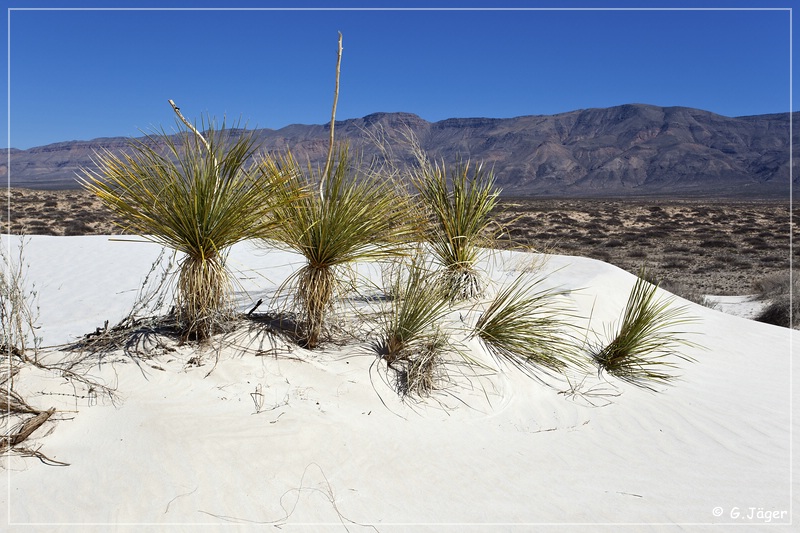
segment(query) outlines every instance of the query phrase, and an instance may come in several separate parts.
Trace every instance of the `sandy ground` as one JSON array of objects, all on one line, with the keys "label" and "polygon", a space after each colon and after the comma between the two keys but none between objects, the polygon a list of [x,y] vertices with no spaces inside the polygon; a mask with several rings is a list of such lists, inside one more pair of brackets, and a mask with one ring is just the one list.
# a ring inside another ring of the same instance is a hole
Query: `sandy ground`
[{"label": "sandy ground", "polygon": [[[149,357],[132,357],[119,350],[84,360],[76,369],[113,389],[113,398],[52,373],[28,367],[17,379],[18,390],[40,408],[56,407],[59,414],[25,445],[70,466],[50,466],[16,454],[2,459],[7,481],[0,490],[9,530],[42,531],[260,531],[279,527],[294,531],[620,531],[716,531],[737,526],[749,531],[790,530],[798,504],[797,475],[792,466],[797,421],[792,415],[792,399],[798,385],[798,352],[790,330],[747,320],[681,300],[698,320],[686,330],[703,347],[685,349],[695,363],[678,360],[680,380],[653,393],[591,370],[535,380],[492,358],[477,341],[467,341],[457,328],[475,315],[455,313],[450,324],[469,356],[486,364],[487,371],[472,372],[454,356],[446,366],[449,379],[427,400],[402,399],[394,390],[391,376],[369,347],[367,336],[307,351],[257,329],[241,328],[201,349],[187,344]],[[41,331],[45,345],[56,346],[124,317],[158,251],[158,246],[90,237],[33,237],[26,248],[30,278],[38,284]],[[575,323],[599,340],[619,316],[635,277],[613,265],[582,257],[555,255],[529,275],[552,287],[569,288]],[[243,244],[233,248],[229,261],[240,284],[237,295],[241,311],[272,292],[299,263],[296,256]],[[535,258],[506,250],[482,265],[497,288],[508,282]],[[41,356],[54,362],[76,355],[53,347]]]}]

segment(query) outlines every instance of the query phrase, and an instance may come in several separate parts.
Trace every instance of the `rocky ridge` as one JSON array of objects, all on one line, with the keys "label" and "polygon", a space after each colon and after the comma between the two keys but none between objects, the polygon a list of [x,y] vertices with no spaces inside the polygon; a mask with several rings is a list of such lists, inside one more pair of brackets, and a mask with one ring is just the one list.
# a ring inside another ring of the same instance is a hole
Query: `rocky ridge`
[{"label": "rocky ridge", "polygon": [[[448,163],[469,159],[492,167],[504,194],[518,196],[672,196],[787,197],[790,189],[790,117],[789,113],[730,118],[698,109],[632,104],[608,108],[587,109],[552,115],[533,115],[505,119],[487,118],[453,118],[431,123],[411,113],[377,113],[336,123],[337,140],[345,140],[368,160],[383,157],[374,140],[382,138],[402,165],[414,162],[406,138],[411,133],[430,156]],[[75,177],[81,167],[92,167],[92,155],[100,150],[121,151],[129,143],[127,138],[101,138],[92,140],[62,142],[24,150],[9,149],[11,187],[46,189],[66,189],[78,187]],[[324,160],[327,148],[329,125],[291,125],[277,130],[260,129],[255,132],[263,151],[271,152],[291,149],[295,156],[316,164]],[[1,165],[0,176],[7,177],[9,165]],[[795,162],[794,182],[800,173]],[[793,145],[799,143],[795,132]]]}]

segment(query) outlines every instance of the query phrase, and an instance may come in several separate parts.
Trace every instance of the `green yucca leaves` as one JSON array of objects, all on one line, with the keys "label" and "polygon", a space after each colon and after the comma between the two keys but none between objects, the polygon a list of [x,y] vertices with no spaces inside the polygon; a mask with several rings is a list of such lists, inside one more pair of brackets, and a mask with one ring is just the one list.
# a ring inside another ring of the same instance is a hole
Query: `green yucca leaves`
[{"label": "green yucca leaves", "polygon": [[569,365],[584,366],[579,347],[569,327],[568,319],[573,315],[562,300],[569,292],[557,289],[538,288],[545,278],[538,279],[528,285],[529,278],[523,274],[517,277],[513,283],[499,291],[479,318],[471,335],[477,336],[494,356],[511,363],[530,376],[535,376],[539,370],[564,371]]},{"label": "green yucca leaves", "polygon": [[232,245],[247,238],[268,236],[277,223],[273,210],[285,198],[277,195],[281,180],[279,176],[264,174],[262,165],[248,164],[256,149],[251,133],[237,129],[218,129],[212,124],[203,124],[206,139],[184,129],[174,136],[163,131],[132,142],[128,151],[118,155],[107,151],[97,156],[97,170],[83,170],[82,185],[97,195],[124,223],[123,231],[136,233],[186,255],[181,262],[176,305],[180,324],[186,336],[208,337],[218,323],[230,313],[230,277],[224,265],[226,250]]},{"label": "green yucca leaves", "polygon": [[430,225],[427,237],[434,253],[443,268],[442,281],[452,301],[468,300],[477,297],[482,290],[479,272],[475,268],[480,255],[480,247],[485,244],[486,230],[492,222],[491,214],[500,191],[495,187],[492,173],[484,171],[480,165],[471,170],[469,163],[460,165],[452,172],[448,172],[443,163],[433,165],[424,160],[414,181],[430,217]]},{"label": "green yucca leaves", "polygon": [[390,292],[392,296],[388,312],[385,316],[382,331],[382,337],[377,350],[389,363],[413,356],[412,351],[427,342],[436,328],[435,324],[450,310],[447,297],[434,281],[434,274],[423,265],[417,256],[410,264],[399,267],[394,271]]},{"label": "green yucca leaves", "polygon": [[677,328],[697,320],[688,315],[686,306],[677,307],[673,305],[674,298],[656,299],[657,286],[646,281],[642,270],[633,287],[616,331],[609,328],[607,334],[611,341],[605,346],[595,351],[593,356],[600,370],[639,386],[652,389],[652,383],[665,384],[676,378],[671,371],[678,366],[668,357],[675,357],[688,361],[694,360],[679,351],[680,347],[697,347],[698,345],[684,338],[686,333]]},{"label": "green yucca leaves", "polygon": [[[336,159],[322,183],[323,195],[308,194],[293,202],[285,202],[276,212],[282,222],[274,235],[278,243],[304,256],[306,262],[290,282],[295,287],[295,302],[306,327],[306,345],[313,349],[320,341],[326,316],[336,295],[344,290],[343,275],[355,262],[384,259],[406,253],[406,243],[417,238],[420,224],[408,198],[396,189],[394,184],[351,161],[348,149],[344,147],[338,150]],[[288,154],[276,161],[266,163],[265,168],[269,174],[284,177],[283,194],[288,198],[297,197],[297,191],[316,190],[319,179],[313,169],[304,169]]]},{"label": "green yucca leaves", "polygon": [[435,274],[424,265],[420,256],[415,256],[410,263],[400,263],[392,274],[390,293],[392,297],[382,323],[380,335],[374,346],[375,350],[398,374],[398,389],[401,394],[427,395],[436,387],[437,377],[441,371],[440,355],[449,348],[447,335],[439,328],[438,323],[450,310],[448,299],[434,279]]}]

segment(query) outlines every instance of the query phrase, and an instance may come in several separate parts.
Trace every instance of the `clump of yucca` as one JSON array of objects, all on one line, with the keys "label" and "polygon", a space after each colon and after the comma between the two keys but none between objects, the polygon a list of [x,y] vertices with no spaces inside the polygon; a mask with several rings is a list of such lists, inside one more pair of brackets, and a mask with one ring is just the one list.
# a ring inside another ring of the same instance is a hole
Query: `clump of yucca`
[{"label": "clump of yucca", "polygon": [[416,238],[419,233],[419,220],[408,198],[376,169],[362,167],[352,160],[347,147],[340,147],[334,163],[327,165],[327,173],[316,172],[309,168],[304,170],[290,154],[264,166],[269,175],[285,179],[282,190],[287,199],[296,198],[299,191],[320,191],[304,195],[299,200],[284,202],[276,212],[282,222],[274,235],[278,243],[302,255],[306,263],[287,282],[293,287],[294,301],[307,347],[316,348],[323,335],[328,314],[336,298],[350,287],[348,283],[355,263],[396,257],[407,253],[406,243]]},{"label": "clump of yucca", "polygon": [[450,173],[443,163],[432,164],[420,157],[420,166],[414,178],[414,182],[429,216],[429,228],[426,237],[442,269],[441,281],[451,301],[455,302],[473,299],[480,295],[483,289],[480,273],[476,266],[480,257],[481,247],[487,244],[487,230],[493,221],[491,215],[500,191],[495,187],[493,173],[484,171],[481,165],[471,168],[469,163],[459,165]]},{"label": "clump of yucca", "polygon": [[83,170],[82,185],[97,195],[122,221],[124,231],[135,233],[183,254],[179,264],[179,275],[175,300],[177,323],[184,338],[206,339],[232,315],[231,282],[225,263],[227,251],[231,245],[248,238],[267,237],[277,221],[273,211],[279,202],[288,200],[275,194],[281,183],[281,177],[263,172],[264,166],[249,163],[256,149],[252,133],[239,129],[217,129],[213,123],[201,123],[205,136],[184,120],[192,130],[179,130],[178,135],[169,135],[162,130],[141,140],[132,140],[128,151],[118,155],[108,151],[97,155],[97,170]]},{"label": "clump of yucca", "polygon": [[593,357],[600,370],[638,386],[653,389],[653,384],[667,384],[676,378],[671,371],[678,366],[668,358],[674,357],[688,361],[694,360],[680,351],[680,347],[695,347],[699,346],[685,338],[686,333],[677,328],[696,321],[693,317],[689,316],[685,306],[674,307],[674,298],[656,298],[657,286],[645,281],[643,270],[633,286],[619,324],[616,329],[610,328],[607,334],[611,341],[606,345],[594,351]]},{"label": "clump of yucca", "polygon": [[470,336],[479,338],[491,354],[499,359],[510,363],[534,378],[541,370],[562,372],[570,365],[580,367],[584,365],[579,346],[566,319],[573,315],[564,299],[569,292],[560,289],[539,287],[546,277],[532,281],[523,273],[516,278],[513,283],[500,290],[480,316]]},{"label": "clump of yucca", "polygon": [[388,309],[383,319],[379,338],[374,345],[375,350],[398,375],[397,383],[399,392],[404,395],[412,394],[420,396],[429,394],[436,386],[442,373],[441,355],[448,347],[447,335],[438,327],[438,323],[450,310],[447,296],[434,281],[435,274],[422,263],[421,255],[416,255],[409,264],[401,263],[392,274],[391,286],[388,291],[392,296]]}]

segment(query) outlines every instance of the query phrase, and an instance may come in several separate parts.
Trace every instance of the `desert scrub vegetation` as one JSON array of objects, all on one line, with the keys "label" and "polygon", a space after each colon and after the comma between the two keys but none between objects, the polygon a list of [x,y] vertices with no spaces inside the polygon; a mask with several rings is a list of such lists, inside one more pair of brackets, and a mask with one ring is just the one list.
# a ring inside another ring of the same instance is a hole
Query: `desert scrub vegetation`
[{"label": "desert scrub vegetation", "polygon": [[494,184],[494,177],[492,171],[485,171],[480,164],[473,167],[467,162],[458,165],[450,172],[443,163],[431,163],[425,158],[418,158],[420,162],[419,168],[412,177],[422,203],[429,217],[429,223],[426,238],[441,267],[440,281],[443,285],[449,298],[455,302],[474,299],[483,291],[481,275],[476,266],[484,246],[488,246],[487,231],[494,221],[493,213],[500,191]]},{"label": "desert scrub vegetation", "polygon": [[174,103],[170,101],[179,117],[177,135],[169,135],[163,130],[139,140],[132,140],[129,151],[120,155],[107,152],[96,155],[97,170],[83,170],[82,185],[99,197],[124,224],[123,231],[137,234],[182,254],[175,297],[177,325],[184,339],[206,340],[232,316],[231,279],[225,265],[227,251],[230,246],[244,239],[269,236],[279,221],[275,216],[275,208],[291,199],[284,190],[279,196],[282,175],[263,171],[270,165],[249,163],[256,150],[251,133],[237,128],[226,129],[224,122],[219,128],[210,120],[201,120],[202,134],[181,115]]},{"label": "desert scrub vegetation", "polygon": [[764,276],[753,282],[753,288],[756,293],[756,298],[767,303],[763,310],[756,316],[755,321],[786,327],[797,328],[800,324],[800,301],[798,297],[800,286],[800,279],[797,271],[788,270]]},{"label": "desert scrub vegetation", "polygon": [[672,371],[677,366],[672,357],[692,362],[692,358],[682,353],[680,347],[696,347],[700,346],[686,338],[687,332],[677,329],[695,321],[684,306],[675,306],[672,298],[657,298],[657,286],[645,280],[645,273],[642,269],[632,288],[618,325],[607,327],[606,334],[608,343],[594,349],[592,357],[600,370],[635,385],[653,390],[655,384],[668,384],[676,378]]},{"label": "desert scrub vegetation", "polygon": [[271,179],[283,182],[278,192],[281,201],[274,214],[281,222],[267,243],[291,250],[303,256],[305,263],[285,284],[293,296],[292,304],[307,347],[316,348],[325,334],[326,321],[335,301],[350,288],[356,262],[378,261],[408,254],[408,243],[418,238],[420,227],[419,217],[410,198],[378,167],[365,166],[352,158],[347,147],[341,145],[335,154],[335,163],[329,166],[326,174],[309,167],[303,168],[289,153],[266,161],[263,167]]}]

